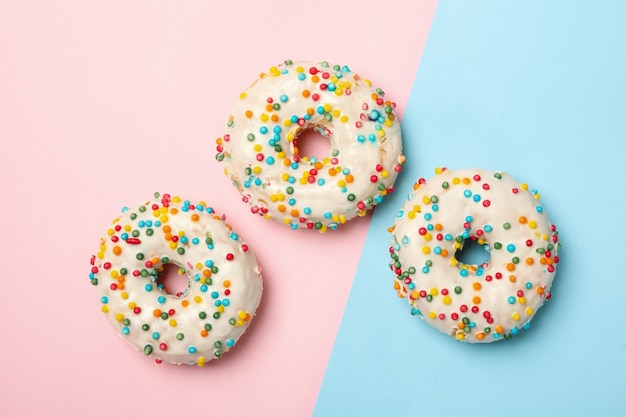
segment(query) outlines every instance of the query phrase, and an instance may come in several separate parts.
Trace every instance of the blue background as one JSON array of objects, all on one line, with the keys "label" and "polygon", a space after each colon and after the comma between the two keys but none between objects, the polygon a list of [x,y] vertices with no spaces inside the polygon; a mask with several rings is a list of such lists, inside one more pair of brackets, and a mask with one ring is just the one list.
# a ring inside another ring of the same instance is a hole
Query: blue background
[{"label": "blue background", "polygon": [[[441,0],[402,121],[407,164],[397,184],[397,192],[376,209],[314,413],[315,417],[338,416],[501,416],[544,415],[563,416],[624,415],[626,408],[626,280],[623,263],[626,237],[626,178],[623,161],[626,144],[626,2],[527,1],[521,2]],[[410,315],[407,301],[397,298],[393,289],[394,274],[388,268],[389,227],[416,179],[433,175],[436,166],[452,168],[475,167],[505,171],[541,193],[542,203],[559,230],[562,248],[551,300],[539,310],[530,329],[507,341],[484,345],[460,344]]]}]

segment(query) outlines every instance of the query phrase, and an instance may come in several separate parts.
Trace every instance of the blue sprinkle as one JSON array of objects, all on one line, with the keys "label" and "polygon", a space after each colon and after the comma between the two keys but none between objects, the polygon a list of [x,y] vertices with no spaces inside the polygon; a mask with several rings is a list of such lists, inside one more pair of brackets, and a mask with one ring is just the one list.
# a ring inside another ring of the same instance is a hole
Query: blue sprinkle
[{"label": "blue sprinkle", "polygon": [[308,215],[311,214],[311,208],[307,207],[306,206],[303,210],[304,213]]},{"label": "blue sprinkle", "polygon": [[372,110],[369,115],[370,120],[378,120],[379,116],[380,118],[380,113],[376,110]]},{"label": "blue sprinkle", "polygon": [[277,125],[276,124],[273,128],[273,133],[278,134],[282,131],[281,127]]},{"label": "blue sprinkle", "polygon": [[290,198],[288,201],[288,203],[291,207],[292,206],[296,204],[296,200],[294,198]]},{"label": "blue sprinkle", "polygon": [[364,143],[365,141],[365,137],[362,135],[358,135],[357,137],[357,141],[361,143]]},{"label": "blue sprinkle", "polygon": [[262,184],[262,180],[260,178],[256,178],[254,182],[256,184],[254,185],[260,186]]},{"label": "blue sprinkle", "polygon": [[160,335],[158,332],[153,332],[152,334],[152,338],[155,340],[159,339]]},{"label": "blue sprinkle", "polygon": [[231,232],[229,236],[231,239],[235,241],[238,240],[239,237],[237,233],[233,232]]},{"label": "blue sprinkle", "polygon": [[288,181],[290,184],[294,184],[296,182],[296,178],[292,176],[291,175],[288,179]]},{"label": "blue sprinkle", "polygon": [[335,91],[336,87],[336,85],[335,84],[331,82],[332,83],[328,83],[327,86],[328,91],[332,92]]},{"label": "blue sprinkle", "polygon": [[444,237],[444,238],[446,241],[450,241],[454,239],[453,238],[452,235],[448,234],[447,233]]},{"label": "blue sprinkle", "polygon": [[211,296],[213,299],[217,299],[219,296],[218,292],[215,291],[211,293]]},{"label": "blue sprinkle", "polygon": [[222,301],[222,305],[226,307],[230,305],[230,301],[229,299],[225,299]]},{"label": "blue sprinkle", "polygon": [[324,216],[324,218],[328,219],[332,218],[332,213],[330,212],[325,212],[323,216]]},{"label": "blue sprinkle", "polygon": [[128,236],[128,234],[124,232],[124,233],[121,234],[120,238],[123,240],[127,240]]},{"label": "blue sprinkle", "polygon": [[220,300],[216,300],[214,303],[215,306],[218,307],[222,304]]},{"label": "blue sprinkle", "polygon": [[102,296],[101,299],[101,303],[103,304],[107,304],[108,302],[108,297],[106,296]]},{"label": "blue sprinkle", "polygon": [[302,73],[298,73],[298,78],[300,81],[304,81],[306,78],[306,77],[305,73],[301,72]]},{"label": "blue sprinkle", "polygon": [[283,93],[280,97],[280,101],[284,103],[288,101],[288,96],[284,94]]},{"label": "blue sprinkle", "polygon": [[325,180],[323,178],[319,178],[317,181],[318,185],[320,185],[321,186],[325,184]]},{"label": "blue sprinkle", "polygon": [[375,142],[376,140],[376,135],[374,134],[370,134],[369,133],[368,138],[370,142]]},{"label": "blue sprinkle", "polygon": [[493,226],[487,225],[484,226],[484,231],[488,233],[491,232],[492,232],[493,228],[491,227]]},{"label": "blue sprinkle", "polygon": [[127,211],[128,211],[128,207],[124,206],[124,208],[123,206],[121,210],[123,214],[124,213]]},{"label": "blue sprinkle", "polygon": [[519,331],[520,330],[516,327],[513,327],[511,330],[511,334],[514,335],[516,335]]},{"label": "blue sprinkle", "polygon": [[529,328],[531,324],[530,321],[528,322],[522,326],[522,330],[523,329],[525,330]]},{"label": "blue sprinkle", "polygon": [[294,124],[298,122],[298,116],[294,115],[292,115],[290,119],[291,123],[295,123]]},{"label": "blue sprinkle", "polygon": [[144,287],[144,289],[148,292],[152,291],[153,287],[152,284],[146,284]]},{"label": "blue sprinkle", "polygon": [[209,268],[213,267],[214,265],[214,261],[212,260],[208,260],[205,262],[205,266]]},{"label": "blue sprinkle", "polygon": [[267,134],[268,130],[266,126],[262,126],[259,130],[261,134]]},{"label": "blue sprinkle", "polygon": [[298,164],[297,162],[293,162],[291,165],[291,168],[294,170],[298,169]]},{"label": "blue sprinkle", "polygon": [[463,193],[466,198],[468,198],[472,196],[472,192],[469,190],[465,190],[464,193]]},{"label": "blue sprinkle", "polygon": [[193,354],[197,352],[197,351],[196,347],[192,346],[189,346],[188,351],[191,354]]},{"label": "blue sprinkle", "polygon": [[437,204],[433,204],[431,207],[432,211],[437,212],[438,210],[438,206]]},{"label": "blue sprinkle", "polygon": [[414,315],[419,315],[420,313],[419,309],[415,308],[412,308],[411,310],[411,314]]},{"label": "blue sprinkle", "polygon": [[226,341],[226,345],[229,347],[230,347],[234,346],[235,342],[234,339],[229,339]]},{"label": "blue sprinkle", "polygon": [[527,282],[525,285],[526,289],[530,289],[532,288],[532,284],[531,282]]},{"label": "blue sprinkle", "polygon": [[166,302],[166,297],[164,296],[159,296],[157,300],[160,304],[162,304]]},{"label": "blue sprinkle", "polygon": [[461,269],[460,272],[460,276],[465,278],[466,277],[468,276],[468,271],[465,269]]},{"label": "blue sprinkle", "polygon": [[424,219],[428,221],[430,221],[432,217],[433,216],[429,213],[425,213],[424,215]]},{"label": "blue sprinkle", "polygon": [[318,106],[316,110],[318,114],[324,114],[325,112],[324,107],[322,106]]},{"label": "blue sprinkle", "polygon": [[479,202],[481,199],[480,195],[476,194],[473,197],[473,201],[475,202]]},{"label": "blue sprinkle", "polygon": [[473,217],[468,215],[467,217],[466,215],[465,221],[467,222],[471,222],[473,221]]},{"label": "blue sprinkle", "polygon": [[208,286],[204,284],[200,286],[200,288],[201,292],[205,293],[208,289]]},{"label": "blue sprinkle", "polygon": [[543,208],[542,206],[538,206],[537,205],[536,210],[538,213],[542,213],[543,212]]},{"label": "blue sprinkle", "polygon": [[427,274],[429,271],[429,267],[425,266],[422,268],[422,272],[425,274]]},{"label": "blue sprinkle", "polygon": [[181,238],[180,236],[180,240],[181,244],[187,244],[188,242],[188,238],[186,236],[182,236]]},{"label": "blue sprinkle", "polygon": [[402,244],[404,245],[408,245],[410,242],[410,238],[409,240],[408,236],[404,236],[401,241]]},{"label": "blue sprinkle", "polygon": [[143,228],[145,226],[145,222],[144,220],[140,220],[138,223],[138,227]]},{"label": "blue sprinkle", "polygon": [[199,244],[199,239],[196,237],[195,236],[192,240],[192,244],[196,245]]},{"label": "blue sprinkle", "polygon": [[508,244],[507,247],[507,251],[511,253],[515,251],[515,249],[516,249],[514,244]]},{"label": "blue sprinkle", "polygon": [[514,304],[515,302],[515,297],[511,296],[507,298],[507,300],[509,304]]},{"label": "blue sprinkle", "polygon": [[431,231],[435,228],[434,227],[431,223],[429,223],[426,228],[427,228],[427,230]]}]

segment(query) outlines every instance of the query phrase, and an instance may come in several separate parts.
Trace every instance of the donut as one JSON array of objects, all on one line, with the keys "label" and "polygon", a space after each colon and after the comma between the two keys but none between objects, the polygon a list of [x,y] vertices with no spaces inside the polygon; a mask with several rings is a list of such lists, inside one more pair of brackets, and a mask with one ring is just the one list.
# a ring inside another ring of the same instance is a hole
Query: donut
[{"label": "donut", "polygon": [[[216,160],[224,164],[224,172],[241,193],[243,201],[251,204],[251,211],[267,219],[275,219],[295,229],[304,228],[325,232],[357,216],[363,216],[393,190],[393,184],[404,163],[400,125],[395,110],[396,104],[386,99],[384,92],[346,66],[332,65],[327,62],[293,62],[289,60],[263,74],[243,93],[232,107],[226,126],[226,132],[216,140]],[[304,131],[315,131],[330,142],[330,152],[323,157],[304,155],[298,149],[298,139]]]},{"label": "donut", "polygon": [[[155,197],[131,209],[124,208],[101,239],[98,252],[91,257],[90,281],[96,288],[100,298],[101,310],[120,335],[138,351],[155,358],[156,363],[162,362],[203,366],[206,362],[220,357],[232,348],[248,327],[260,302],[263,288],[261,270],[253,252],[235,231],[204,202],[191,203],[176,196],[155,193]],[[168,264],[177,267],[180,274],[187,275],[188,285],[186,290],[172,295],[157,280]]]},{"label": "donut", "polygon": [[[418,179],[391,228],[390,267],[395,274],[394,287],[400,297],[408,300],[411,314],[418,316],[437,329],[463,342],[487,343],[510,338],[530,326],[530,322],[543,303],[551,297],[550,289],[555,275],[560,245],[556,228],[550,221],[536,190],[530,190],[527,184],[518,182],[506,173],[474,169],[449,170],[437,167],[435,176],[428,180]],[[464,245],[485,249],[486,260],[477,264],[464,263],[461,256]]]}]

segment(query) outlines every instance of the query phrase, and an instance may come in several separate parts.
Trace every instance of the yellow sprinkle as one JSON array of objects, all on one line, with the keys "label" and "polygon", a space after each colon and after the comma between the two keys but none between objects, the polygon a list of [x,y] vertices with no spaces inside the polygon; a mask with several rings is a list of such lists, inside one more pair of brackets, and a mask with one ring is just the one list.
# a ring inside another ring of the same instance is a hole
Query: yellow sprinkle
[{"label": "yellow sprinkle", "polygon": [[128,298],[128,293],[126,292],[122,292],[121,294],[121,298],[126,299]]},{"label": "yellow sprinkle", "polygon": [[437,296],[439,293],[438,289],[436,288],[431,288],[429,292],[431,296]]},{"label": "yellow sprinkle", "polygon": [[224,307],[225,306],[221,305],[217,307],[217,312],[221,313],[220,314],[224,312]]},{"label": "yellow sprinkle", "polygon": [[522,183],[521,185],[520,183],[520,188],[524,190],[528,190],[528,185],[526,183]]},{"label": "yellow sprinkle", "polygon": [[207,360],[203,357],[199,357],[198,360],[197,364],[199,367],[203,367],[205,365],[206,361]]},{"label": "yellow sprinkle", "polygon": [[429,254],[430,252],[431,251],[429,246],[423,246],[422,249],[422,253],[425,254]]},{"label": "yellow sprinkle", "polygon": [[451,300],[452,301],[450,296],[444,296],[442,301],[443,301],[444,304],[447,305],[451,304]]},{"label": "yellow sprinkle", "polygon": [[116,321],[120,322],[124,319],[124,315],[121,313],[117,313],[115,316]]},{"label": "yellow sprinkle", "polygon": [[528,307],[526,310],[526,314],[530,316],[531,315],[535,312],[534,311],[531,307]]},{"label": "yellow sprinkle", "polygon": [[519,296],[518,301],[521,304],[525,304],[526,302],[526,301],[525,297],[520,297]]},{"label": "yellow sprinkle", "polygon": [[136,303],[134,302],[129,302],[128,306],[130,310],[131,309],[134,309],[136,307]]},{"label": "yellow sprinkle", "polygon": [[108,313],[109,309],[107,305],[104,305],[101,307],[101,311],[104,313]]},{"label": "yellow sprinkle", "polygon": [[431,319],[435,319],[437,316],[435,312],[431,311],[429,314],[429,318]]},{"label": "yellow sprinkle", "polygon": [[246,94],[245,92],[241,92],[239,97],[241,98],[239,99],[243,99],[242,100],[246,98]]},{"label": "yellow sprinkle", "polygon": [[253,167],[253,173],[258,175],[259,174],[260,174],[262,170],[260,166],[257,166]]},{"label": "yellow sprinkle", "polygon": [[172,319],[169,320],[169,325],[172,327],[176,327],[177,323],[176,320]]},{"label": "yellow sprinkle", "polygon": [[202,297],[200,296],[196,296],[195,295],[194,300],[197,303],[201,303],[202,301]]},{"label": "yellow sprinkle", "polygon": [[260,152],[262,149],[262,145],[258,144],[257,143],[254,147],[254,151],[256,152]]},{"label": "yellow sprinkle", "polygon": [[536,222],[531,220],[528,224],[529,228],[534,229],[537,227],[537,223]]},{"label": "yellow sprinkle", "polygon": [[513,313],[512,318],[514,319],[512,320],[518,321],[520,319],[520,315],[517,313]]}]

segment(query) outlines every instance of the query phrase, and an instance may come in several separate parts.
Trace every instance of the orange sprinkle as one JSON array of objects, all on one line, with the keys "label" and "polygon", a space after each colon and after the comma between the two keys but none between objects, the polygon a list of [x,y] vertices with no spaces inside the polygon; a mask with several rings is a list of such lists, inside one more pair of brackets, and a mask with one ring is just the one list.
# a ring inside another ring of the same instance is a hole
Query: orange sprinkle
[{"label": "orange sprinkle", "polygon": [[171,226],[169,225],[164,225],[162,228],[163,232],[166,233],[170,233],[171,231]]},{"label": "orange sprinkle", "polygon": [[474,304],[480,304],[481,302],[481,298],[477,296],[475,298],[474,296],[472,300]]},{"label": "orange sprinkle", "polygon": [[253,114],[254,113],[250,110],[248,110],[245,112],[245,116],[248,118],[252,118]]},{"label": "orange sprinkle", "polygon": [[302,91],[302,96],[306,98],[308,98],[310,95],[310,91],[305,89],[305,90]]},{"label": "orange sprinkle", "polygon": [[495,329],[497,333],[502,334],[504,333],[504,327],[501,325],[497,325]]},{"label": "orange sprinkle", "polygon": [[473,289],[477,291],[481,289],[481,284],[479,282],[475,282],[474,284],[473,282]]},{"label": "orange sprinkle", "polygon": [[122,251],[121,247],[116,245],[116,246],[113,247],[113,252],[115,255],[119,255],[123,252]]},{"label": "orange sprinkle", "polygon": [[200,333],[201,336],[203,337],[207,337],[208,335],[208,331],[205,329],[203,329]]},{"label": "orange sprinkle", "polygon": [[518,222],[521,224],[523,224],[527,223],[527,218],[525,216],[521,216],[518,218]]},{"label": "orange sprinkle", "polygon": [[223,282],[223,286],[226,288],[229,288],[231,284],[231,281],[230,280],[226,280]]},{"label": "orange sprinkle", "polygon": [[212,273],[210,269],[204,269],[203,272],[202,271],[204,277],[209,277],[213,274]]},{"label": "orange sprinkle", "polygon": [[514,271],[515,269],[515,265],[512,263],[508,263],[506,267],[508,271]]},{"label": "orange sprinkle", "polygon": [[527,265],[532,265],[534,263],[534,259],[530,257],[527,257],[525,261]]},{"label": "orange sprinkle", "polygon": [[485,334],[481,332],[482,333],[477,333],[475,337],[476,337],[476,339],[480,341],[484,339],[485,335]]},{"label": "orange sprinkle", "polygon": [[446,249],[442,249],[441,252],[441,256],[443,257],[447,257],[448,255],[448,251]]},{"label": "orange sprinkle", "polygon": [[509,277],[509,281],[513,283],[516,282],[517,279],[516,278],[514,275],[510,275]]},{"label": "orange sprinkle", "polygon": [[292,217],[299,217],[299,211],[295,209],[292,209],[290,213]]},{"label": "orange sprinkle", "polygon": [[162,313],[163,312],[159,309],[155,309],[153,312],[153,316],[156,317],[160,317]]},{"label": "orange sprinkle", "polygon": [[198,221],[199,219],[199,215],[197,213],[193,213],[195,214],[192,214],[191,219],[193,221]]},{"label": "orange sprinkle", "polygon": [[269,118],[274,122],[275,122],[275,123],[279,121],[279,119],[278,115],[274,114]]},{"label": "orange sprinkle", "polygon": [[278,206],[278,211],[282,213],[286,211],[286,206],[282,204],[281,204],[279,205]]},{"label": "orange sprinkle", "polygon": [[540,295],[542,295],[544,292],[545,291],[543,287],[537,287],[536,292]]},{"label": "orange sprinkle", "polygon": [[187,300],[183,300],[181,303],[182,307],[188,307],[189,305],[189,301]]},{"label": "orange sprinkle", "polygon": [[352,174],[347,174],[349,175],[346,175],[345,179],[347,183],[352,183],[354,180],[354,176],[353,178]]}]

